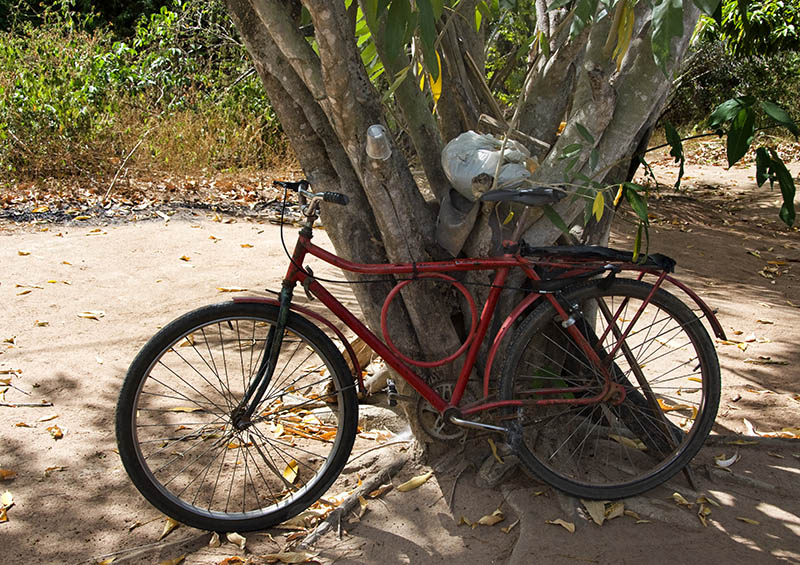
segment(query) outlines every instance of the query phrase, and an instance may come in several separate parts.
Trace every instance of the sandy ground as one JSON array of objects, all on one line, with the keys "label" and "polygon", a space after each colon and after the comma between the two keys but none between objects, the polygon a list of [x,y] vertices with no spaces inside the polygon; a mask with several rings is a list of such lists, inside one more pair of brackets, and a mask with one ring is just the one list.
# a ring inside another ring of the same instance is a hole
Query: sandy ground
[{"label": "sandy ground", "polygon": [[[690,283],[718,312],[729,338],[746,344],[718,344],[723,376],[723,395],[713,440],[692,463],[701,492],[692,491],[682,474],[647,495],[624,501],[630,513],[599,526],[581,516],[580,504],[519,473],[496,489],[478,488],[474,471],[486,449],[445,461],[409,462],[391,481],[396,485],[433,467],[435,475],[419,489],[405,493],[392,491],[370,502],[360,520],[350,515],[342,523],[341,539],[334,530],[320,540],[313,551],[321,563],[610,563],[707,561],[737,563],[800,562],[800,441],[747,437],[746,418],[759,433],[800,427],[800,284],[800,238],[797,231],[781,227],[775,210],[778,193],[755,188],[748,171],[696,166],[687,171],[692,190],[653,200],[652,250],[672,255],[679,263],[678,277]],[[1,560],[8,563],[95,563],[114,557],[116,563],[157,563],[184,557],[185,563],[212,564],[234,556],[262,563],[261,556],[294,547],[284,530],[248,534],[246,551],[231,544],[208,547],[209,534],[181,526],[159,542],[165,520],[132,488],[115,451],[113,412],[119,386],[130,361],[149,336],[174,317],[197,306],[229,299],[218,287],[240,287],[256,294],[277,286],[286,264],[276,225],[184,211],[166,222],[162,218],[114,225],[0,225],[0,379],[11,379],[3,403],[52,402],[48,407],[0,407],[0,469],[14,471],[16,477],[0,481],[0,491],[12,493],[14,503],[0,527]],[[404,443],[380,449],[350,466],[333,490],[352,488],[358,476],[369,476],[369,463],[383,451],[400,450]],[[704,528],[697,516],[698,503],[689,508],[673,502],[676,490],[692,503],[702,493],[716,500]],[[494,526],[459,526],[462,516],[471,522],[500,508],[505,520]],[[730,473],[714,469],[714,455],[742,455]],[[381,424],[400,429],[394,413],[373,408]],[[613,237],[617,246],[630,246],[631,235],[623,222]],[[575,533],[545,521],[559,518],[575,523]],[[55,425],[64,436],[54,440]]]}]

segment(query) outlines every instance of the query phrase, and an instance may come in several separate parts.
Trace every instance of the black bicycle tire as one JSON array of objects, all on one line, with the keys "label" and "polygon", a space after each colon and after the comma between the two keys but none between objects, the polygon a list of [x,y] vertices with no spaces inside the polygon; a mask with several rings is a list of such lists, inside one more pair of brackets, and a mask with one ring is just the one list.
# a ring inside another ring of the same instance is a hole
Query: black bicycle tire
[{"label": "black bicycle tire", "polygon": [[[720,396],[719,364],[714,346],[702,323],[686,305],[664,289],[659,289],[653,297],[653,303],[678,321],[690,338],[702,369],[703,393],[703,408],[699,411],[696,425],[692,429],[690,436],[668,460],[651,473],[630,482],[600,485],[577,481],[553,470],[546,464],[541,462],[521,440],[513,443],[521,462],[535,475],[555,488],[574,496],[589,499],[612,500],[641,494],[663,483],[680,471],[700,450],[714,423]],[[532,311],[517,329],[511,342],[501,376],[500,387],[500,398],[512,401],[516,366],[531,338],[543,331],[557,316],[554,307],[548,302],[544,302]],[[617,279],[605,290],[595,280],[577,284],[562,294],[565,302],[580,303],[600,293],[606,296],[612,295],[625,296],[641,299],[649,295],[653,285],[639,281]],[[511,418],[508,423],[510,437],[520,437],[520,425],[516,418]],[[641,398],[632,397],[636,403],[645,399],[637,392]]]},{"label": "black bicycle tire", "polygon": [[354,444],[358,421],[358,404],[352,375],[340,352],[329,338],[316,326],[298,314],[290,312],[286,328],[312,346],[326,365],[338,391],[338,402],[342,403],[340,414],[343,421],[337,436],[326,467],[303,494],[290,503],[275,510],[244,518],[232,519],[194,511],[190,505],[177,503],[173,498],[164,494],[160,485],[155,483],[144,466],[134,427],[134,415],[137,409],[137,392],[153,366],[163,353],[197,328],[210,325],[219,320],[252,319],[273,323],[277,320],[279,307],[267,304],[226,302],[203,307],[183,315],[167,325],[150,339],[132,362],[122,386],[117,405],[115,426],[119,453],[124,466],[132,482],[148,502],[165,514],[184,524],[206,530],[221,532],[261,530],[280,523],[300,513],[320,498],[334,482],[344,467]]}]

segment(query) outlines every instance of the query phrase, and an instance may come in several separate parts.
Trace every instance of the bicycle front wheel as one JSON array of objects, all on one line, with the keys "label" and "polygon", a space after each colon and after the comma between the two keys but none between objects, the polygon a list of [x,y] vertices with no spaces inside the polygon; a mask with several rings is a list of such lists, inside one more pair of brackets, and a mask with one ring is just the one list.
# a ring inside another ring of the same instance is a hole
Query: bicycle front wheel
[{"label": "bicycle front wheel", "polygon": [[[542,303],[526,318],[516,332],[501,377],[500,391],[502,399],[523,401],[507,415],[512,438],[516,434],[520,459],[532,472],[556,488],[575,496],[596,499],[613,499],[636,495],[657,486],[678,472],[700,449],[714,422],[720,395],[719,365],[713,344],[699,318],[685,305],[662,288],[651,295],[653,286],[643,282],[618,279],[604,289],[595,281],[578,285],[560,296],[563,304],[579,304],[582,315],[575,325],[597,353],[615,382],[625,389],[624,399],[579,404],[603,390],[603,373],[567,332],[551,303]],[[553,395],[540,394],[544,388],[574,390]],[[535,401],[555,397],[558,403],[539,405]],[[619,348],[617,342],[627,335]]]},{"label": "bicycle front wheel", "polygon": [[248,303],[224,303],[197,309],[168,324],[143,347],[127,373],[117,405],[116,430],[120,457],[133,483],[149,502],[169,516],[187,525],[213,531],[244,531],[267,528],[300,513],[322,496],[340,474],[353,445],[357,428],[358,410],[353,378],[337,348],[323,332],[303,318],[291,312],[275,371],[265,394],[249,422],[243,424],[236,409],[261,366],[268,338],[277,321],[277,306]]}]

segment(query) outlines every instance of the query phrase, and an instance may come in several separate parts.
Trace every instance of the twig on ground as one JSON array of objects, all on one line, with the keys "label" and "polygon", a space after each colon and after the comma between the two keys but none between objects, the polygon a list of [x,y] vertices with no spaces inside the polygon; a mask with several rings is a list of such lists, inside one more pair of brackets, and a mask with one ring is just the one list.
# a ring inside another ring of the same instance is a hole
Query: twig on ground
[{"label": "twig on ground", "polygon": [[302,549],[307,549],[313,546],[323,535],[329,531],[334,524],[341,524],[341,518],[359,503],[359,498],[375,489],[399,470],[410,459],[410,454],[397,454],[384,462],[378,461],[378,472],[362,482],[361,486],[346,499],[322,522],[307,536],[303,540],[298,547]]},{"label": "twig on ground", "polygon": [[32,403],[18,403],[0,402],[0,407],[50,407],[54,406],[52,402]]}]

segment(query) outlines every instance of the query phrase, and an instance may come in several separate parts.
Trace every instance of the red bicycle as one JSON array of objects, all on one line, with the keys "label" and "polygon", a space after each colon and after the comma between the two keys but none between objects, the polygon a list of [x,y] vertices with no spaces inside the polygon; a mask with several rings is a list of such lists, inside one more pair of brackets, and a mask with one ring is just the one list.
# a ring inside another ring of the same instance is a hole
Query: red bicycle
[{"label": "red bicycle", "polygon": [[[134,484],[151,504],[180,522],[210,531],[242,531],[267,528],[297,515],[323,496],[344,468],[359,433],[356,389],[363,386],[358,360],[342,334],[329,320],[291,301],[298,282],[364,341],[419,393],[419,414],[425,429],[439,439],[453,439],[471,428],[501,435],[525,467],[556,488],[582,498],[611,499],[635,495],[659,485],[684,467],[699,450],[714,422],[720,395],[719,363],[702,318],[724,340],[724,333],[712,311],[694,292],[671,275],[675,262],[658,254],[634,263],[631,254],[602,247],[568,246],[532,248],[523,243],[507,243],[502,256],[400,264],[361,264],[342,259],[310,242],[321,201],[346,205],[347,197],[337,193],[316,193],[305,181],[276,183],[299,193],[305,218],[278,298],[243,298],[194,310],[171,322],[149,340],[132,363],[123,384],[117,408],[116,427],[120,456]],[[416,361],[399,352],[386,332],[388,307],[404,286],[428,278],[451,285],[462,294],[472,314],[467,337],[458,351],[439,361]],[[330,293],[303,263],[308,254],[355,274],[393,276],[397,282],[383,307],[383,340],[373,333]],[[527,277],[523,297],[494,333],[482,367],[477,359],[510,272],[520,269]],[[455,275],[467,271],[493,271],[493,280],[480,314],[471,294]],[[482,199],[534,203],[557,198],[552,191],[537,189],[487,192]],[[431,382],[416,369],[443,365],[463,356],[464,360],[456,382]],[[662,287],[667,282],[686,294],[697,307],[693,310]],[[482,373],[482,392],[473,393],[468,385],[473,371]],[[335,334],[344,343],[342,353],[320,326]]]}]

